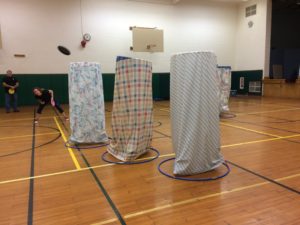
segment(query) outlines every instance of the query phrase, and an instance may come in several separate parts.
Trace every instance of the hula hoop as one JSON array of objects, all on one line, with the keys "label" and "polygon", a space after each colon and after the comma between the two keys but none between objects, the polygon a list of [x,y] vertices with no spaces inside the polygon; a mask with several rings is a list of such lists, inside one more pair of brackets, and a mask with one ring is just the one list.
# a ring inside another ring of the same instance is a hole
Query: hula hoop
[{"label": "hula hoop", "polygon": [[[103,147],[109,145],[109,143],[102,143],[98,145],[94,145],[89,147],[79,147],[81,149],[93,149]],[[70,142],[68,141],[66,142],[65,143],[65,147],[74,149],[78,149],[78,147],[79,146],[74,145],[70,145]]]},{"label": "hula hoop", "polygon": [[[159,121],[154,121],[153,123],[153,127],[159,127],[163,124]],[[157,123],[156,125],[154,124]]]},{"label": "hula hoop", "polygon": [[176,180],[191,181],[211,181],[216,180],[222,178],[226,176],[230,173],[230,168],[227,164],[226,162],[222,163],[227,169],[227,171],[223,174],[219,176],[214,177],[202,178],[193,178],[177,177],[169,174],[165,172],[161,169],[161,166],[165,163],[172,160],[175,160],[175,158],[168,158],[170,159],[163,160],[163,161],[159,163],[158,168],[159,172],[165,176]]},{"label": "hula hoop", "polygon": [[[54,130],[58,131],[58,136],[57,136],[53,139],[51,139],[51,140],[36,146],[35,145],[35,149],[45,146],[54,142],[60,138],[61,136],[61,134],[57,128],[50,127],[44,126],[38,126],[41,128],[45,128]],[[19,154],[25,152],[32,151],[32,148],[28,148],[28,149],[21,150],[14,152],[1,155],[0,154],[0,158],[5,157],[7,157]],[[27,126],[0,126],[1,127],[29,127]]]},{"label": "hula hoop", "polygon": [[234,118],[237,116],[235,114],[231,113],[221,113],[220,116],[221,119],[227,119]]},{"label": "hula hoop", "polygon": [[107,162],[108,163],[122,165],[126,165],[141,164],[150,162],[156,159],[160,156],[160,154],[158,150],[152,147],[150,148],[148,148],[152,151],[156,153],[156,155],[152,158],[144,160],[138,160],[130,162],[114,161],[113,161],[106,159],[106,155],[109,153],[106,151],[104,152],[101,157],[103,161]]}]

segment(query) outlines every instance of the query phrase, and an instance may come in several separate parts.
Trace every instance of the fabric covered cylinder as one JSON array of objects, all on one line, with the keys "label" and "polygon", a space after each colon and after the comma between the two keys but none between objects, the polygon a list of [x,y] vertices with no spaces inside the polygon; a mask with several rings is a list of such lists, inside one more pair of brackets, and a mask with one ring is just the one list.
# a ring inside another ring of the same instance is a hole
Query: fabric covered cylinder
[{"label": "fabric covered cylinder", "polygon": [[216,56],[210,52],[193,52],[189,53],[183,53],[172,56],[171,61],[171,65],[170,108],[171,112],[172,142],[176,157],[174,165],[174,174],[183,175],[190,175],[205,172],[213,169],[219,166],[223,162],[223,158],[220,152],[219,110],[219,104],[218,87],[216,79],[217,67]]},{"label": "fabric covered cylinder", "polygon": [[151,145],[152,137],[153,115],[152,84],[152,66],[151,62],[139,59],[134,59],[123,57],[117,57],[114,93],[112,120],[112,138],[111,143],[108,147],[108,152],[120,160],[125,161],[132,161],[148,151]]},{"label": "fabric covered cylinder", "polygon": [[102,76],[99,64],[90,62],[76,62],[70,64],[68,82],[69,80],[69,95],[70,117],[70,124],[71,132],[70,141],[77,143],[96,143],[109,141],[105,129],[105,110],[103,92]]},{"label": "fabric covered cylinder", "polygon": [[218,71],[217,76],[217,78],[219,86],[220,94],[219,92],[220,100],[220,113],[228,113],[229,111],[229,101],[231,86],[231,67],[229,66],[218,66],[217,71]]}]

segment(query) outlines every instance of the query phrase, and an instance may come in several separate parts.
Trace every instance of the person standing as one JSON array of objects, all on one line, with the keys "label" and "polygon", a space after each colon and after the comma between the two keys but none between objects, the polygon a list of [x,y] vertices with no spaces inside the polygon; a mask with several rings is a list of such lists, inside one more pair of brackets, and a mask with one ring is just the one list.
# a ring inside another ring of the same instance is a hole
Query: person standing
[{"label": "person standing", "polygon": [[10,113],[11,103],[12,102],[14,112],[19,112],[19,111],[17,107],[18,100],[17,89],[19,87],[19,83],[17,79],[13,76],[13,74],[11,70],[7,70],[6,75],[3,79],[2,82],[2,84],[5,90],[5,103],[6,113]]}]

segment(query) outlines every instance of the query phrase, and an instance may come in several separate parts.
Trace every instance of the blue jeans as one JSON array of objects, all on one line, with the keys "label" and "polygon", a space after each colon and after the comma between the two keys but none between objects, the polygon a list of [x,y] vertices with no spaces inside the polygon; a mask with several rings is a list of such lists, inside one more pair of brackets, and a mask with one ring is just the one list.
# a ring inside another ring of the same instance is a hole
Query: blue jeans
[{"label": "blue jeans", "polygon": [[13,108],[16,112],[17,108],[17,106],[18,98],[17,93],[16,93],[12,95],[11,95],[7,93],[5,93],[5,107],[7,112],[9,112],[11,107],[10,103],[12,99],[13,101]]}]

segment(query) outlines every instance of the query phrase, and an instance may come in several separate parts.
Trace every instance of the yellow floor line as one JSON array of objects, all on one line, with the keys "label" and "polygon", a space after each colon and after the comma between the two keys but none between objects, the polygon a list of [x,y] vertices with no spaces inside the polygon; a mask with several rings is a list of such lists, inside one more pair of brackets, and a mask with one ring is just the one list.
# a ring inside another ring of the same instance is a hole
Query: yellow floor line
[{"label": "yellow floor line", "polygon": [[[297,107],[289,105],[276,104],[268,103],[263,103],[265,102],[261,103],[250,102],[240,101],[234,101],[229,104],[244,104],[255,105],[270,107],[279,107],[287,109],[286,108],[288,107],[293,108],[297,108]],[[278,110],[280,110],[279,108]]]},{"label": "yellow floor line", "polygon": [[280,137],[273,138],[260,140],[254,141],[245,142],[234,144],[226,145],[222,145],[221,148],[224,148],[237,146],[249,144],[251,144],[263,142],[274,141],[276,140],[287,139],[295,137],[300,137],[300,134],[296,134],[298,135],[292,135],[288,136]]},{"label": "yellow floor line", "polygon": [[299,110],[300,108],[288,108],[286,109],[280,109],[276,110],[262,111],[253,112],[245,113],[235,113],[235,115],[244,115],[259,114],[268,113],[275,112],[290,111]]},{"label": "yellow floor line", "polygon": [[[78,172],[87,170],[92,169],[102,168],[104,167],[115,166],[115,164],[102,164],[104,165],[99,165],[95,166],[82,168],[79,170],[77,169],[73,170],[69,170],[55,173],[51,173],[42,175],[38,175],[33,177],[26,177],[17,179],[13,179],[4,181],[0,181],[0,185],[2,184],[15,183],[13,182],[25,181],[31,179],[35,179],[60,175]],[[220,147],[222,148],[233,147],[235,146],[251,144],[255,143],[271,141],[285,139],[289,138],[296,137],[300,136],[300,134],[298,135],[293,135],[284,137],[267,139],[255,141],[246,142],[228,145],[224,145]],[[175,156],[175,153],[172,153],[168,154],[161,155],[157,158],[170,157]],[[149,157],[145,158],[137,159],[136,161],[144,160],[154,158],[152,157]],[[297,174],[296,176],[298,177],[299,175]]]},{"label": "yellow floor line", "polygon": [[[31,120],[32,121],[33,120],[32,117],[30,118],[26,118],[16,119],[4,120],[0,120],[0,123],[5,122],[9,122],[20,121],[24,121]],[[44,119],[49,119],[54,117],[52,116],[44,116],[39,120]]]},{"label": "yellow floor line", "polygon": [[286,180],[295,178],[299,177],[299,174],[296,174],[292,175],[280,178],[276,179],[274,179],[276,182],[277,180],[277,182]]},{"label": "yellow floor line", "polygon": [[28,177],[20,178],[12,180],[1,181],[0,184],[0,185],[5,184],[7,184],[17,182],[26,181],[32,179],[38,179],[43,178],[50,177],[54,176],[67,174],[80,172],[85,171],[91,169],[95,169],[99,168],[108,167],[113,165],[115,164],[105,164],[101,165],[90,167],[81,168],[80,170],[76,169],[63,171],[61,172],[51,173],[42,175],[38,175],[33,177]]},{"label": "yellow floor line", "polygon": [[169,112],[171,111],[167,108],[160,108],[159,110],[162,111]]},{"label": "yellow floor line", "polygon": [[[74,164],[75,164],[76,169],[79,170],[81,169],[80,165],[75,155],[74,154],[73,149],[72,149],[68,147],[69,148],[67,148],[72,159]],[[58,122],[56,117],[53,117],[54,120],[60,132],[65,143],[67,142],[67,139],[65,135]]]},{"label": "yellow floor line", "polygon": [[[23,181],[26,181],[30,179],[36,179],[48,177],[59,175],[61,175],[78,172],[85,171],[85,170],[101,168],[106,167],[114,166],[117,164],[104,164],[100,165],[82,168],[79,170],[76,169],[72,170],[68,170],[60,172],[46,174],[42,175],[38,175],[33,177],[27,177],[15,179],[3,181],[0,181],[0,185],[2,184],[6,184]],[[173,156],[176,154],[172,153],[170,154],[160,155],[159,158],[171,156]],[[151,159],[154,157],[149,157],[145,158],[138,159],[135,161],[139,161],[144,160]]]},{"label": "yellow floor line", "polygon": [[[32,135],[22,135],[18,136],[14,136],[6,137],[2,137],[1,136],[0,141],[3,140],[12,139],[16,139],[28,137],[32,137]],[[57,132],[51,132],[47,133],[35,134],[35,136],[43,136],[53,134],[60,134]]]},{"label": "yellow floor line", "polygon": [[220,124],[226,126],[240,129],[244,130],[249,131],[260,134],[271,136],[278,138],[282,138],[282,136],[272,134],[268,133],[255,130],[246,128],[244,127],[233,125],[227,123],[221,122],[220,123]]},{"label": "yellow floor line", "polygon": [[[219,192],[212,194],[207,195],[189,199],[177,202],[164,205],[153,208],[146,210],[140,211],[135,213],[127,214],[123,216],[124,219],[128,219],[139,216],[166,209],[178,206],[194,203],[198,202],[198,201],[220,196],[226,194],[233,193],[249,189],[262,186],[268,184],[270,184],[270,182],[262,182],[255,184],[241,187],[226,191]],[[114,218],[112,219],[111,219],[96,223],[92,224],[93,225],[100,225],[109,224],[118,221],[118,219]]]},{"label": "yellow floor line", "polygon": [[[32,177],[28,177],[16,179],[8,180],[4,181],[0,181],[0,185],[2,184],[15,183],[13,182],[25,181],[31,179],[35,179],[60,175],[66,174],[83,171],[91,169],[103,168],[104,167],[115,166],[115,164],[102,164],[104,165],[100,165],[89,167],[81,168],[80,170],[76,169],[74,170],[70,170],[59,172],[41,175],[39,175]],[[296,135],[293,135],[284,137],[267,139],[255,141],[246,142],[228,145],[224,145],[220,147],[222,148],[233,147],[235,146],[251,144],[255,143],[271,141],[285,139],[289,138],[298,137],[300,136],[300,134]],[[168,154],[161,155],[157,158],[170,157],[175,156],[175,153],[172,153]],[[135,161],[148,160],[146,159],[151,159],[154,157],[149,157],[145,158],[138,159]],[[294,175],[290,176],[291,178],[300,176],[297,174],[298,175]],[[288,177],[287,177],[288,179],[290,178]]]},{"label": "yellow floor line", "polygon": [[[217,197],[223,195],[237,192],[261,186],[272,183],[270,182],[263,182],[255,184],[241,187],[226,191],[219,192],[212,194],[207,195],[189,199],[177,202],[164,205],[149,209],[129,214],[124,215],[123,217],[124,219],[128,219],[139,216],[166,209],[178,206],[194,203],[198,201],[203,200],[210,198]],[[111,219],[96,223],[95,223],[91,225],[103,225],[112,223],[118,221],[118,219],[114,218],[112,219]],[[276,179],[274,180],[276,181],[280,181],[298,177],[300,176],[300,174],[296,174],[294,175],[293,175]]]},{"label": "yellow floor line", "polygon": [[[294,108],[279,109],[275,110],[261,111],[254,112],[244,113],[235,113],[235,115],[244,115],[259,114],[275,112],[290,111],[300,110],[299,106],[297,109],[296,107]],[[169,112],[171,111],[167,108],[160,108],[159,110],[162,111]]]}]

